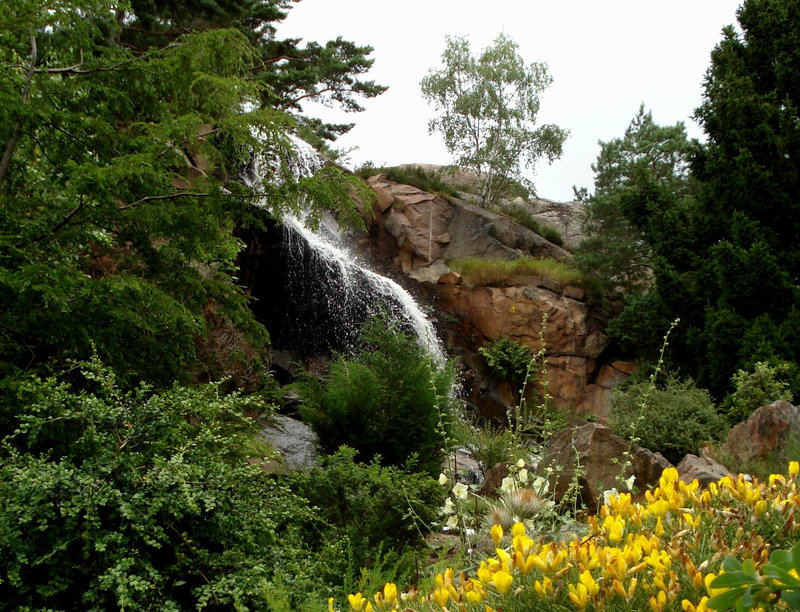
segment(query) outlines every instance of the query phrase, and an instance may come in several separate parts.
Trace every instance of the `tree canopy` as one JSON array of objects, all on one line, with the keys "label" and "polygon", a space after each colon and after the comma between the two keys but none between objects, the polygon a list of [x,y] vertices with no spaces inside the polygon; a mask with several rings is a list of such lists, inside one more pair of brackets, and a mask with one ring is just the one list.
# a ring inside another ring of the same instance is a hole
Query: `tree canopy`
[{"label": "tree canopy", "polygon": [[601,151],[592,167],[595,173],[594,194],[582,194],[586,207],[584,230],[588,237],[580,246],[576,254],[577,260],[583,270],[598,277],[606,291],[643,291],[649,284],[654,268],[653,235],[669,233],[673,223],[680,222],[676,216],[686,216],[677,209],[685,208],[684,199],[690,196],[689,162],[694,149],[681,122],[673,126],[658,126],[643,104],[622,137],[600,143]]},{"label": "tree canopy", "polygon": [[341,37],[322,43],[310,41],[304,44],[301,38],[276,38],[278,26],[298,0],[192,0],[188,2],[143,0],[132,0],[130,16],[120,21],[120,37],[122,41],[143,48],[154,44],[162,45],[189,31],[202,31],[210,29],[232,28],[244,33],[257,53],[251,68],[251,75],[264,85],[260,92],[262,105],[292,113],[304,137],[318,145],[333,140],[350,129],[353,124],[331,124],[303,114],[303,102],[312,100],[327,105],[337,105],[349,113],[363,111],[360,100],[381,95],[387,88],[372,81],[361,78],[371,67],[375,60],[368,58],[373,47],[358,45]]},{"label": "tree canopy", "polygon": [[184,377],[200,365],[196,357],[214,315],[234,321],[257,353],[266,345],[266,331],[251,317],[244,294],[233,279],[240,243],[232,233],[234,226],[266,222],[268,208],[252,206],[261,199],[277,217],[288,208],[299,206],[308,192],[326,191],[326,206],[351,207],[346,181],[336,168],[323,168],[318,177],[248,188],[238,179],[242,166],[259,152],[280,156],[282,135],[293,123],[286,114],[267,107],[243,113],[243,103],[267,96],[268,84],[250,78],[262,55],[238,29],[210,29],[180,34],[158,46],[139,49],[119,41],[126,7],[111,0],[72,0],[55,4],[41,0],[10,0],[0,5],[0,272],[0,375],[73,357],[89,357],[95,345],[101,357],[122,376],[165,382]]},{"label": "tree canopy", "polygon": [[[731,378],[740,369],[750,372],[757,362],[790,363],[787,375],[795,395],[800,389],[800,345],[796,340],[800,331],[800,257],[793,243],[800,232],[800,90],[796,76],[800,71],[800,5],[791,0],[747,0],[737,13],[740,29],[729,26],[723,30],[723,38],[713,51],[704,84],[704,98],[696,113],[708,140],[692,152],[678,132],[655,148],[661,154],[680,152],[680,164],[661,178],[646,169],[659,167],[644,160],[629,199],[625,194],[629,188],[618,182],[616,165],[605,166],[604,155],[614,152],[605,146],[597,165],[599,184],[594,202],[599,205],[610,191],[605,176],[611,177],[611,189],[626,224],[633,228],[651,254],[656,285],[648,294],[633,293],[628,306],[613,326],[622,339],[641,346],[658,341],[653,327],[666,328],[666,322],[678,316],[682,322],[670,344],[673,361],[719,398],[732,391]],[[690,161],[690,177],[683,171],[686,160]],[[680,147],[663,148],[668,143],[680,143]]]},{"label": "tree canopy", "polygon": [[532,186],[522,169],[532,169],[542,156],[552,162],[560,156],[567,132],[552,123],[534,127],[540,106],[540,96],[552,81],[545,63],[535,63],[527,65],[519,54],[517,43],[501,33],[478,57],[473,56],[468,38],[448,36],[442,57],[443,67],[429,72],[421,81],[422,94],[441,114],[429,123],[429,132],[441,132],[448,150],[456,156],[456,165],[474,170],[481,183],[481,198],[484,206],[491,206],[498,200],[509,179],[514,179]]}]

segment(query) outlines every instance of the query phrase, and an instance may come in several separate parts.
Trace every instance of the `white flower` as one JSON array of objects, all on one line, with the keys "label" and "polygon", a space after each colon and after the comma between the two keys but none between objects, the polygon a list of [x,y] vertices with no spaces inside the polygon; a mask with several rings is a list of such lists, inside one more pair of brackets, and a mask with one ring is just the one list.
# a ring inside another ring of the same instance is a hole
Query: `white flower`
[{"label": "white flower", "polygon": [[441,486],[445,486],[448,482],[448,478],[446,474],[442,473],[441,473],[439,477],[438,481]]},{"label": "white flower", "polygon": [[626,487],[628,491],[632,491],[633,486],[635,481],[635,475],[631,475],[628,479],[623,481],[623,483]]},{"label": "white flower", "polygon": [[541,497],[545,496],[549,489],[549,481],[541,476],[537,476],[534,480],[531,488]]},{"label": "white flower", "polygon": [[458,517],[455,515],[451,515],[448,519],[446,523],[446,527],[449,529],[453,529],[457,528],[458,524]]},{"label": "white flower", "polygon": [[515,481],[512,477],[505,477],[502,482],[501,487],[502,491],[508,494],[516,490],[517,488]]},{"label": "white flower", "polygon": [[467,499],[469,489],[466,484],[461,483],[457,483],[453,488],[453,492],[457,499]]},{"label": "white flower", "polygon": [[520,458],[516,463],[516,467],[522,469],[520,468],[524,468],[525,464],[525,463],[524,459]]},{"label": "white flower", "polygon": [[607,490],[603,492],[604,505],[608,506],[612,498],[619,498],[619,493],[615,486],[613,489]]},{"label": "white flower", "polygon": [[528,474],[527,469],[523,468],[519,471],[518,475],[519,481],[523,483],[528,481]]},{"label": "white flower", "polygon": [[445,502],[445,504],[442,509],[443,514],[451,514],[454,512],[455,508],[452,498],[448,497]]}]

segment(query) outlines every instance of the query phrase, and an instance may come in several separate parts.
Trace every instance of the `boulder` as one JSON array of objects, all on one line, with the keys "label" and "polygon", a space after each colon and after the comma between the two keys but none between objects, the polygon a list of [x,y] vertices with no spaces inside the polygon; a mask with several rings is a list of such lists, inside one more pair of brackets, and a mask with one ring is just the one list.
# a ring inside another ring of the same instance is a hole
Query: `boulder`
[{"label": "boulder", "polygon": [[[557,497],[564,496],[573,478],[577,462],[585,473],[578,477],[579,494],[582,502],[590,509],[596,508],[602,500],[603,492],[617,486],[617,480],[624,458],[624,453],[629,449],[629,442],[613,433],[609,428],[597,423],[589,423],[561,431],[551,439],[542,466],[562,466],[562,469],[553,475],[551,484],[554,488]],[[640,491],[657,483],[664,469],[672,465],[659,453],[655,453],[634,444],[631,450],[631,466],[625,471],[624,478],[635,475],[635,485]]]},{"label": "boulder", "polygon": [[726,446],[738,462],[745,464],[755,459],[762,459],[771,454],[782,451],[790,439],[800,437],[800,409],[787,401],[780,400],[759,408],[745,421],[734,426],[727,435]]},{"label": "boulder", "polygon": [[259,438],[273,446],[280,454],[282,460],[287,469],[298,470],[317,465],[316,456],[317,456],[318,438],[309,426],[302,422],[280,414],[276,414],[270,419],[270,423],[263,427],[260,433]]},{"label": "boulder", "polygon": [[701,486],[705,488],[711,483],[716,482],[730,473],[728,469],[724,466],[712,459],[707,457],[701,457],[691,454],[687,454],[680,462],[677,467],[679,479],[688,484],[697,479]]}]

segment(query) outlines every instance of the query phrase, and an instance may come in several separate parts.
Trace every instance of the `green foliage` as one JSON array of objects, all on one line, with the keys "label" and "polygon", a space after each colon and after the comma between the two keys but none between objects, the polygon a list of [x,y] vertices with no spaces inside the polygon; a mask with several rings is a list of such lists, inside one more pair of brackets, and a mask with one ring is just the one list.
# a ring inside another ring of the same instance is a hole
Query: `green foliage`
[{"label": "green foliage", "polygon": [[371,69],[374,60],[368,58],[373,49],[368,46],[360,46],[341,37],[322,43],[312,41],[301,45],[302,38],[280,39],[275,36],[278,25],[285,19],[295,0],[191,0],[187,2],[172,0],[154,2],[150,0],[132,0],[130,19],[123,21],[119,35],[122,42],[142,50],[174,41],[187,31],[203,31],[211,29],[233,28],[246,35],[257,56],[250,66],[251,78],[261,84],[260,98],[265,108],[275,108],[294,114],[301,134],[316,145],[331,141],[352,128],[352,124],[333,124],[301,115],[303,101],[315,101],[329,106],[337,105],[347,112],[363,111],[359,99],[379,96],[387,88],[360,77]]},{"label": "green foliage", "polygon": [[285,160],[287,148],[282,134],[291,124],[285,115],[269,110],[241,113],[242,102],[262,96],[263,86],[248,77],[258,54],[237,30],[213,30],[181,35],[165,46],[143,52],[115,42],[121,27],[112,19],[116,5],[107,1],[70,0],[51,10],[51,3],[10,0],[0,7],[0,142],[4,152],[0,178],[0,375],[71,358],[89,358],[93,342],[102,358],[126,381],[144,379],[164,384],[208,368],[197,360],[197,344],[208,341],[210,311],[239,330],[255,361],[262,360],[268,336],[249,311],[247,299],[233,277],[241,244],[231,231],[238,225],[264,225],[269,215],[252,204],[261,196],[275,216],[300,207],[308,197],[334,195],[340,210],[352,209],[341,171],[326,168],[316,177],[248,188],[238,179],[242,168],[257,152]]},{"label": "green foliage", "polygon": [[490,372],[495,376],[503,380],[518,384],[522,384],[528,376],[528,369],[532,356],[529,348],[519,342],[506,337],[502,337],[485,347],[481,347],[477,350],[485,359]]},{"label": "green foliage", "polygon": [[732,555],[727,555],[722,565],[725,573],[715,578],[710,585],[712,589],[726,589],[723,593],[714,596],[707,603],[707,608],[723,611],[735,606],[736,611],[751,610],[758,606],[770,605],[780,600],[792,610],[800,610],[800,581],[797,577],[800,570],[800,542],[791,551],[782,549],[771,551],[769,562],[757,569],[752,560],[747,559],[742,564]]},{"label": "green foliage", "polygon": [[634,430],[637,443],[653,451],[661,452],[671,463],[676,464],[688,453],[697,454],[701,445],[705,442],[720,438],[724,432],[724,422],[719,416],[707,391],[696,386],[691,379],[680,380],[673,375],[667,375],[666,380],[653,389],[649,381],[641,381],[615,390],[612,399],[612,408],[609,425],[621,437],[628,438]]},{"label": "green foliage", "polygon": [[217,386],[179,387],[158,394],[143,386],[128,392],[121,390],[113,374],[95,360],[67,373],[77,386],[54,379],[25,378],[9,386],[5,406],[16,406],[15,427],[3,433],[0,449],[0,597],[7,608],[92,609],[181,609],[213,607],[268,609],[275,584],[291,579],[301,592],[310,591],[322,568],[307,553],[301,534],[290,526],[317,523],[305,500],[246,461],[240,450],[253,433],[253,421],[242,415],[249,401],[236,395],[220,396]]},{"label": "green foliage", "polygon": [[582,275],[572,265],[547,258],[539,259],[531,257],[520,257],[512,260],[490,259],[475,257],[468,257],[448,260],[448,265],[462,276],[465,284],[471,286],[501,286],[514,281],[514,277],[522,277],[531,276],[549,278],[564,284],[576,285],[581,286],[583,282]]},{"label": "green foliage", "polygon": [[576,250],[576,260],[582,272],[600,279],[606,293],[621,290],[625,292],[642,291],[649,283],[652,274],[654,254],[651,237],[673,229],[672,224],[679,221],[669,213],[690,193],[688,162],[694,146],[688,139],[682,123],[666,127],[655,124],[650,113],[642,105],[623,136],[601,144],[601,151],[592,167],[595,173],[595,191],[590,197],[582,193],[587,208],[584,229],[588,238]]},{"label": "green foliage", "polygon": [[421,81],[422,94],[441,114],[429,123],[429,132],[440,132],[449,151],[457,157],[457,165],[475,170],[481,183],[480,196],[484,206],[492,207],[505,190],[509,178],[524,183],[522,168],[532,168],[542,156],[552,161],[560,156],[568,132],[550,123],[534,128],[540,104],[539,97],[552,81],[545,64],[533,63],[526,65],[518,53],[518,45],[502,33],[477,58],[472,55],[469,42],[466,38],[448,37],[442,57],[444,68],[430,71]]},{"label": "green foliage", "polygon": [[368,163],[357,169],[356,174],[364,178],[384,173],[388,179],[401,184],[412,185],[424,191],[455,197],[459,197],[459,192],[449,184],[442,179],[441,171],[435,172],[430,172],[419,166],[380,168]]},{"label": "green foliage", "polygon": [[332,364],[323,382],[309,376],[296,387],[305,403],[302,409],[303,419],[309,422],[319,437],[324,450],[330,454],[343,445],[353,447],[367,462],[378,454],[382,464],[400,466],[413,463],[416,469],[433,474],[438,472],[443,452],[444,436],[443,428],[449,427],[450,416],[449,395],[453,380],[452,365],[439,366],[416,340],[376,319],[364,326],[361,339],[364,346],[353,358],[340,358]]},{"label": "green foliage", "polygon": [[375,459],[368,463],[356,462],[356,450],[343,446],[326,459],[323,466],[290,475],[285,478],[293,492],[309,501],[318,511],[320,518],[329,526],[319,533],[320,543],[325,540],[342,540],[348,543],[349,567],[340,569],[352,573],[344,578],[344,582],[357,581],[360,568],[369,567],[379,562],[386,566],[394,565],[393,574],[384,580],[400,580],[406,577],[411,567],[412,553],[426,527],[436,519],[441,492],[437,482],[429,476],[395,467],[384,467]]},{"label": "green foliage", "polygon": [[733,375],[732,382],[735,390],[726,398],[723,407],[730,422],[735,424],[748,418],[753,411],[760,407],[778,400],[792,401],[793,397],[785,377],[789,373],[790,364],[783,362],[773,365],[767,362],[758,361],[754,365],[751,371],[747,371],[740,369]]}]

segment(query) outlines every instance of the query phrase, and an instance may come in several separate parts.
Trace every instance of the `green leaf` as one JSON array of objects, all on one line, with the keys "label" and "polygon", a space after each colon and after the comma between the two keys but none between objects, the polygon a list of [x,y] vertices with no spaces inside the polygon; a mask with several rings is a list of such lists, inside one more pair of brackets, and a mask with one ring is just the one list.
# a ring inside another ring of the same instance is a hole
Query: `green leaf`
[{"label": "green leaf", "polygon": [[727,591],[708,600],[706,606],[711,609],[721,611],[727,610],[731,607],[741,598],[745,591],[745,587],[739,587]]},{"label": "green leaf", "polygon": [[736,587],[744,585],[749,585],[758,582],[757,578],[741,571],[726,571],[726,573],[716,577],[710,584],[711,588],[727,588]]}]

